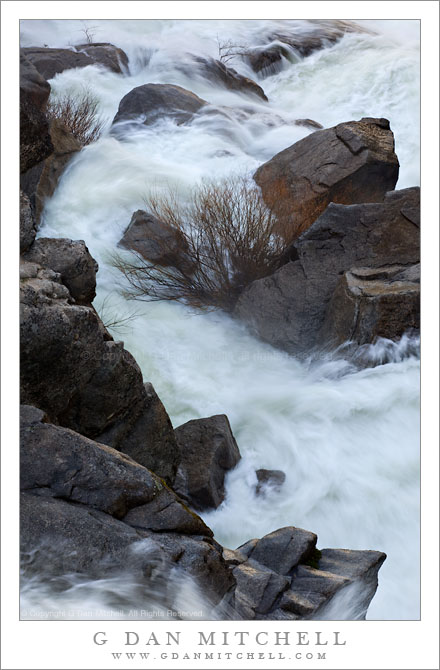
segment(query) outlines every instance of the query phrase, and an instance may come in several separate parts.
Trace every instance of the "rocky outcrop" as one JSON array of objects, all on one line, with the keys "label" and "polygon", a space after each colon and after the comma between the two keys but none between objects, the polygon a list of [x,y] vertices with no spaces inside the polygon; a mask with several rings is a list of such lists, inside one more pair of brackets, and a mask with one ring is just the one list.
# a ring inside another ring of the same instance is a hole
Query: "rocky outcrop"
[{"label": "rocky outcrop", "polygon": [[20,190],[20,253],[23,253],[27,251],[35,240],[37,230],[34,216],[31,207],[30,201],[27,195]]},{"label": "rocky outcrop", "polygon": [[276,155],[256,171],[254,178],[262,190],[263,198],[281,220],[283,234],[288,241],[296,237],[310,226],[326,208],[331,203],[349,204],[379,202],[383,201],[386,192],[394,189],[399,174],[399,164],[394,149],[394,138],[387,119],[364,118],[357,122],[342,123],[334,127],[313,133]]},{"label": "rocky outcrop", "polygon": [[245,50],[243,56],[255,72],[259,73],[260,77],[269,76],[281,70],[283,66],[283,58],[294,63],[300,57],[305,57],[318,50],[337,42],[347,33],[355,32],[360,33],[369,33],[372,32],[350,21],[332,20],[310,20],[307,25],[302,21],[301,29],[295,30],[293,27],[291,31],[286,30],[274,32],[267,36],[266,43],[256,48]]},{"label": "rocky outcrop", "polygon": [[123,449],[137,461],[170,482],[174,479],[179,457],[178,449],[169,417],[151,385],[144,385],[141,372],[133,357],[124,349],[122,343],[114,342],[91,306],[75,304],[69,290],[62,282],[60,274],[31,261],[24,261],[21,266],[21,397],[24,404],[36,405],[47,413],[50,420],[119,450]]},{"label": "rocky outcrop", "polygon": [[29,196],[38,226],[45,201],[53,195],[61,176],[72,157],[82,148],[80,143],[60,119],[54,119],[50,124],[49,130],[53,151],[45,160],[40,162],[21,175],[21,188]]},{"label": "rocky outcrop", "polygon": [[34,65],[36,69],[45,80],[49,80],[55,77],[55,75],[69,69],[85,67],[91,65],[99,64],[112,71],[118,73],[122,73],[128,66],[128,58],[124,51],[108,43],[92,43],[74,46],[70,49],[63,49],[36,47],[30,47],[21,49],[22,54]]},{"label": "rocky outcrop", "polygon": [[34,407],[21,406],[21,488],[23,492],[22,506],[22,552],[33,550],[45,544],[54,546],[52,573],[88,572],[101,571],[100,577],[116,570],[120,573],[130,559],[130,549],[134,543],[147,538],[151,541],[140,556],[143,569],[147,570],[160,562],[164,578],[176,563],[208,590],[211,599],[217,603],[234,582],[232,575],[222,556],[220,547],[212,538],[212,532],[197,515],[190,511],[171,489],[158,477],[125,455],[86,438],[71,430],[50,424],[42,411]]},{"label": "rocky outcrop", "polygon": [[75,241],[64,239],[39,238],[34,243],[29,251],[24,256],[25,260],[52,270],[60,275],[61,282],[67,287],[71,295],[78,304],[90,304],[95,297],[96,281],[96,274],[98,270],[98,265],[92,257],[83,241]]},{"label": "rocky outcrop", "polygon": [[228,420],[225,415],[218,415],[205,419],[192,420],[175,429],[175,434],[180,450],[180,461],[174,485],[176,492],[196,509],[217,508],[225,498],[224,483],[226,473],[236,465],[241,458],[240,453]]},{"label": "rocky outcrop", "polygon": [[44,111],[50,92],[50,86],[31,63],[21,54],[20,59],[20,173],[25,172],[44,159],[52,152],[53,148],[50,136],[48,123]]},{"label": "rocky outcrop", "polygon": [[[322,345],[325,329],[320,337],[330,301],[342,275],[352,268],[359,267],[377,268],[394,265],[409,266],[419,262],[419,217],[420,193],[417,187],[387,194],[383,203],[346,206],[332,203],[318,219],[290,248],[290,257],[297,259],[287,263],[271,276],[255,281],[243,292],[237,303],[235,314],[249,325],[252,331],[263,339],[288,352],[309,352],[318,342]],[[389,337],[396,338],[401,335],[402,320],[398,322],[393,318],[386,330]],[[346,317],[350,320],[344,327],[339,323],[338,330],[348,332],[352,329],[351,311]],[[364,330],[363,338],[372,341],[375,333],[366,334]],[[411,295],[410,313],[414,307],[414,294]],[[392,333],[393,323],[398,325],[398,330]],[[381,320],[381,332],[386,327]],[[394,292],[394,301],[399,293]]]},{"label": "rocky outcrop", "polygon": [[176,568],[195,579],[209,605],[208,619],[214,614],[213,609],[221,600],[229,619],[295,619],[313,617],[345,586],[356,583],[363,585],[361,614],[365,612],[377,586],[377,573],[386,555],[377,552],[330,550],[316,551],[316,534],[289,526],[252,541],[234,551],[222,548],[212,537],[212,532],[161,479],[126,455],[66,428],[52,425],[44,412],[34,406],[22,406],[20,415],[21,549],[24,556],[40,554],[51,579],[68,574],[92,578],[123,577],[130,572],[137,571],[137,582],[145,589],[152,586],[162,602],[172,603],[175,596],[166,589]]},{"label": "rocky outcrop", "polygon": [[286,527],[272,533],[259,540],[252,540],[234,551],[224,550],[224,557],[231,567],[237,584],[232,601],[232,607],[240,617],[245,619],[288,620],[317,618],[332,602],[335,596],[350,586],[356,585],[358,602],[357,618],[364,618],[369,604],[377,588],[377,573],[386,557],[382,552],[370,551],[354,551],[326,549],[321,551],[316,549],[316,535],[295,527]]},{"label": "rocky outcrop", "polygon": [[325,319],[318,340],[337,346],[348,341],[364,344],[380,338],[395,339],[406,333],[420,329],[420,264],[409,266],[399,265],[376,268],[353,268],[341,277],[328,306]]},{"label": "rocky outcrop", "polygon": [[179,234],[176,228],[173,228],[145,211],[141,210],[137,210],[133,214],[129,225],[119,243],[119,245],[135,251],[147,260],[159,265],[172,266],[177,264],[181,266],[187,245],[184,236]]},{"label": "rocky outcrop", "polygon": [[193,93],[177,85],[165,84],[146,84],[135,88],[122,98],[116,115],[113,121],[113,125],[123,121],[130,121],[150,125],[163,118],[171,117],[179,126],[191,120],[198,111],[208,103]]}]

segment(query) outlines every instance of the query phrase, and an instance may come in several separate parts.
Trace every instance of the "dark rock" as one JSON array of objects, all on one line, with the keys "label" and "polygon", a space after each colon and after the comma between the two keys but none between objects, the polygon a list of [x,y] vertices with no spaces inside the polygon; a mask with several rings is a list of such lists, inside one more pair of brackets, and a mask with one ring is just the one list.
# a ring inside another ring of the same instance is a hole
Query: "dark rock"
[{"label": "dark rock", "polygon": [[225,415],[217,415],[206,419],[192,420],[175,429],[175,434],[181,453],[179,467],[174,484],[174,488],[179,495],[197,509],[214,508],[218,507],[224,499],[224,481],[226,473],[236,465],[240,459],[240,452],[232,433],[228,419]]},{"label": "dark rock", "polygon": [[309,128],[316,129],[323,129],[324,127],[323,125],[311,119],[299,119],[295,120],[295,125],[302,126]]},{"label": "dark rock", "polygon": [[260,469],[256,471],[256,473],[258,482],[256,487],[256,491],[257,495],[264,492],[265,489],[268,488],[276,490],[280,489],[286,478],[285,472],[278,470],[274,470]]},{"label": "dark rock", "polygon": [[335,346],[351,341],[361,344],[369,343],[380,337],[394,340],[398,339],[406,332],[411,332],[420,329],[420,271],[417,275],[420,264],[408,267],[402,266],[388,266],[376,269],[366,268],[353,268],[341,277],[328,306],[326,316],[319,338],[323,343],[331,343]]},{"label": "dark rock", "polygon": [[236,551],[248,558],[255,547],[259,540],[258,538],[255,538],[248,541],[242,545],[238,547],[235,551]]},{"label": "dark rock", "polygon": [[28,196],[24,192],[20,190],[20,254],[28,251],[35,239],[37,230],[35,221]]},{"label": "dark rock", "polygon": [[102,577],[102,560],[106,560],[110,566],[120,568],[126,563],[130,546],[142,539],[142,535],[126,524],[98,510],[94,510],[85,506],[70,503],[66,501],[22,492],[20,504],[20,532],[22,553],[33,552],[38,548],[53,550],[47,556],[46,570],[50,570],[51,576],[85,571],[93,575],[98,570],[98,576]]},{"label": "dark rock", "polygon": [[283,69],[283,59],[289,61],[293,61],[295,57],[293,49],[275,38],[272,42],[266,45],[248,50],[245,55],[245,59],[254,72],[258,73],[262,77],[266,77],[277,73]]},{"label": "dark rock", "polygon": [[130,510],[124,518],[124,522],[139,529],[157,531],[157,532],[172,531],[184,534],[213,537],[213,533],[204,523],[201,518],[193,512],[167,487],[163,486],[160,492],[156,494],[153,500],[144,505],[138,506]]},{"label": "dark rock", "polygon": [[170,84],[146,84],[135,88],[122,98],[116,115],[113,124],[123,121],[131,121],[151,125],[159,119],[166,117],[172,117],[179,126],[191,120],[200,109],[208,103],[193,93],[179,86]]},{"label": "dark rock", "polygon": [[170,482],[174,480],[179,454],[171,423],[152,386],[143,384],[141,371],[133,358],[123,347],[122,343],[113,342],[92,306],[73,305],[69,291],[61,282],[61,275],[34,263],[26,262],[21,267],[21,398],[23,403],[36,405],[46,412],[52,421],[128,454],[138,462]]},{"label": "dark rock", "polygon": [[[236,70],[213,58],[208,58],[197,56],[193,56],[193,60],[198,69],[198,72],[203,78],[213,82],[217,85],[223,85],[226,89],[256,96],[264,101],[268,100],[262,88],[256,82],[249,78],[239,74]],[[188,69],[182,66],[182,69]]]},{"label": "dark rock", "polygon": [[227,564],[235,566],[240,564],[246,562],[247,556],[243,554],[237,550],[231,550],[223,547],[223,557]]},{"label": "dark rock", "polygon": [[76,50],[89,56],[94,62],[102,65],[113,72],[123,74],[128,68],[128,58],[125,52],[121,49],[109,43],[91,43],[87,44],[75,45]]},{"label": "dark rock", "polygon": [[172,266],[176,265],[181,266],[187,246],[185,238],[175,229],[153,216],[142,210],[137,210],[133,214],[129,225],[119,243],[122,246],[134,250],[147,260],[159,265]]},{"label": "dark rock", "polygon": [[20,59],[20,173],[25,172],[44,159],[52,153],[53,147],[49,133],[49,127],[45,112],[45,108],[50,92],[50,86],[40,75],[32,64],[21,54]]},{"label": "dark rock", "polygon": [[274,32],[267,36],[267,44],[246,51],[245,58],[254,71],[263,76],[268,76],[274,74],[282,69],[282,57],[294,62],[299,57],[305,57],[318,50],[337,42],[348,32],[370,33],[372,32],[350,21],[332,20],[309,20],[306,24],[303,20],[300,30],[286,30]]},{"label": "dark rock", "polygon": [[195,513],[190,511],[165,484],[161,479],[125,455],[111,448],[93,441],[68,429],[50,424],[42,411],[30,406],[22,406],[20,426],[20,473],[22,490],[48,489],[53,496],[88,506],[124,520],[127,524],[140,529],[178,532],[212,537],[212,532]]},{"label": "dark rock", "polygon": [[248,561],[239,565],[232,571],[237,585],[234,594],[233,606],[238,615],[244,619],[248,619],[261,618],[257,615],[263,615],[269,612],[277,599],[290,583],[290,579],[280,575],[273,571],[251,561]]},{"label": "dark rock", "polygon": [[[292,527],[286,527],[277,530],[259,539],[249,554],[249,559],[256,561],[277,573],[283,575],[288,575],[300,563],[306,561],[313,551],[316,545],[317,537],[314,533],[298,528]],[[238,551],[245,553],[242,546]]]},{"label": "dark rock", "polygon": [[382,202],[387,191],[393,190],[398,179],[399,165],[394,149],[394,138],[386,119],[368,119],[339,124],[335,127],[313,133],[276,155],[256,171],[254,179],[261,188],[264,199],[282,221],[283,233],[288,241],[296,237],[310,226],[330,203],[348,204]]},{"label": "dark rock", "polygon": [[21,177],[21,188],[29,197],[34,209],[37,225],[40,223],[41,214],[46,200],[52,196],[67,165],[75,154],[82,148],[80,142],[76,139],[68,128],[58,119],[54,119],[50,125],[50,136],[53,148],[53,152],[45,160],[40,162],[24,173]]},{"label": "dark rock", "polygon": [[203,590],[203,596],[214,605],[235,586],[235,580],[232,571],[222,557],[222,548],[214,541],[209,538],[202,537],[200,538],[172,533],[161,532],[148,535],[168,558],[172,562],[189,574],[195,577]]},{"label": "dark rock", "polygon": [[95,61],[91,57],[84,53],[75,52],[74,48],[70,49],[57,49],[37,47],[28,47],[21,50],[28,60],[34,65],[36,69],[45,80],[49,80],[55,77],[55,75],[64,71],[64,70],[93,65]]},{"label": "dark rock", "polygon": [[96,274],[98,270],[98,265],[92,257],[83,241],[74,241],[67,239],[38,238],[34,243],[31,249],[25,256],[26,260],[52,270],[60,274],[62,283],[68,288],[71,295],[78,303],[87,304],[91,303],[95,297],[96,279]]},{"label": "dark rock", "polygon": [[254,282],[243,292],[237,303],[235,314],[249,325],[253,332],[272,344],[291,353],[309,352],[318,342],[318,336],[324,323],[327,308],[342,274],[351,268],[365,266],[373,268],[389,265],[413,265],[420,260],[419,241],[419,214],[420,192],[418,188],[411,188],[386,195],[383,203],[346,206],[332,203],[313,225],[292,246],[298,260],[289,262],[272,275]]},{"label": "dark rock", "polygon": [[[51,581],[58,576],[64,577],[74,573],[77,579],[84,577],[91,579],[116,578],[123,579],[129,574],[131,583],[135,575],[141,599],[151,588],[153,599],[164,605],[165,609],[171,608],[176,596],[176,567],[184,572],[179,575],[180,584],[185,573],[193,577],[211,602],[214,607],[234,585],[234,579],[231,571],[223,560],[216,543],[208,538],[191,537],[174,533],[154,533],[138,530],[98,510],[51,497],[23,492],[21,500],[21,550],[28,575],[36,571],[50,576]],[[27,566],[30,556],[32,565]]]}]

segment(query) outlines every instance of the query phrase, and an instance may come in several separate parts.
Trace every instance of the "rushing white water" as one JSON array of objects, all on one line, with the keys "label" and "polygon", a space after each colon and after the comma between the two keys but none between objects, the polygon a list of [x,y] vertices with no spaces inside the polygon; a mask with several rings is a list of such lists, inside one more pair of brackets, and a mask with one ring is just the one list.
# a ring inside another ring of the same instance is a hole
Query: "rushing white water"
[{"label": "rushing white water", "polygon": [[[181,127],[166,119],[119,139],[108,132],[72,160],[51,200],[46,205],[40,235],[84,239],[100,266],[96,304],[106,321],[136,313],[119,335],[140,365],[145,379],[153,383],[176,426],[190,419],[226,412],[244,458],[227,479],[227,499],[219,509],[203,516],[221,543],[231,547],[285,525],[296,525],[318,533],[318,546],[384,550],[389,556],[379,574],[379,589],[369,609],[369,619],[416,619],[419,615],[419,363],[407,340],[399,344],[379,343],[369,351],[378,361],[386,348],[388,364],[359,371],[342,357],[316,356],[313,361],[296,360],[251,337],[243,326],[222,314],[196,314],[180,304],[165,303],[128,303],[117,291],[121,279],[111,265],[111,256],[134,210],[142,207],[147,190],[172,184],[184,195],[200,178],[248,172],[310,132],[291,123],[298,118],[312,118],[326,126],[368,115],[390,118],[401,167],[398,188],[419,184],[419,51],[417,22],[363,22],[377,34],[347,34],[340,42],[286,66],[282,71],[259,81],[269,98],[268,104],[220,88],[179,67],[192,64],[188,53],[217,56],[217,38],[250,45],[261,43],[261,35],[282,23],[263,21],[135,21],[95,21],[98,41],[110,41],[128,52],[131,72],[123,77],[94,66],[65,72],[51,80],[54,95],[89,87],[100,100],[100,111],[110,124],[121,98],[134,87],[146,83],[174,83],[189,89],[216,106],[228,106],[228,117],[214,115]],[[66,46],[84,40],[77,21],[27,21],[22,23],[22,45]],[[282,490],[255,497],[256,468],[283,469],[288,476]],[[254,76],[239,58],[229,63],[245,76]],[[293,22],[298,30],[305,29],[305,21]]]}]

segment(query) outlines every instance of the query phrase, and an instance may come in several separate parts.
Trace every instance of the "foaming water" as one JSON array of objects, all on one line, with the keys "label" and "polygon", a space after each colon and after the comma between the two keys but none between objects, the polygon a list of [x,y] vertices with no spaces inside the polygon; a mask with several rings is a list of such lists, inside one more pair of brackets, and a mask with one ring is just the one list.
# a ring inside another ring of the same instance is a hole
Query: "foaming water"
[{"label": "foaming water", "polygon": [[[173,185],[183,196],[202,178],[249,172],[276,153],[308,134],[308,129],[292,125],[296,118],[311,117],[327,126],[362,116],[384,116],[390,119],[401,167],[399,188],[418,184],[418,43],[415,22],[406,23],[407,35],[402,37],[395,26],[367,23],[377,34],[347,34],[340,42],[285,67],[282,71],[260,81],[270,100],[269,104],[216,87],[181,65],[193,63],[187,52],[216,56],[216,36],[259,45],[263,33],[280,27],[280,22],[99,22],[98,40],[108,40],[125,49],[131,58],[128,77],[106,72],[96,66],[65,72],[51,80],[54,96],[88,86],[99,98],[101,112],[110,125],[121,98],[134,87],[148,82],[177,84],[186,87],[224,112],[178,127],[168,119],[123,135],[105,133],[98,142],[84,149],[71,162],[51,200],[46,204],[40,235],[84,239],[100,266],[96,307],[105,320],[126,319],[124,327],[113,332],[136,357],[145,378],[153,383],[176,426],[192,418],[227,413],[244,458],[227,479],[227,498],[220,508],[203,516],[223,545],[231,547],[285,525],[296,525],[317,532],[319,547],[384,550],[389,556],[380,572],[380,585],[369,611],[369,619],[418,619],[419,505],[418,395],[419,373],[416,340],[407,336],[398,343],[383,341],[361,350],[346,346],[334,354],[315,352],[307,359],[297,360],[251,337],[243,326],[222,314],[196,314],[178,303],[128,303],[117,291],[122,279],[111,266],[111,256],[135,209],[142,208],[147,191]],[[65,47],[81,27],[75,22],[23,22],[23,43]],[[287,480],[279,492],[269,490],[257,498],[255,469],[284,469]],[[252,76],[243,62],[236,58],[231,65],[247,76]],[[366,358],[376,367],[364,367]]]}]

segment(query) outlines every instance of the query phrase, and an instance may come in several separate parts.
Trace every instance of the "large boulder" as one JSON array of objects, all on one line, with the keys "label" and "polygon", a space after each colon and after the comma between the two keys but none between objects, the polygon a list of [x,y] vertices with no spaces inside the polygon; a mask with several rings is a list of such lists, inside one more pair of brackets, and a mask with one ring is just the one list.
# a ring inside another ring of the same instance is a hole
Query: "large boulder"
[{"label": "large boulder", "polygon": [[208,103],[193,93],[179,86],[170,84],[146,84],[135,88],[122,98],[116,115],[114,119],[113,124],[123,121],[130,121],[150,125],[162,118],[169,117],[175,120],[179,126],[191,120],[198,111]]},{"label": "large boulder", "polygon": [[236,465],[240,459],[240,453],[228,420],[225,415],[217,415],[204,419],[192,420],[176,428],[175,433],[180,450],[180,461],[174,485],[175,491],[195,509],[217,508],[225,498],[224,482],[226,473]]},{"label": "large boulder", "polygon": [[149,261],[155,264],[169,266],[181,266],[187,246],[185,238],[179,231],[143,210],[138,210],[133,213],[131,220],[118,245],[133,250]]},{"label": "large boulder", "polygon": [[41,489],[55,497],[61,498],[99,510],[124,521],[134,527],[149,530],[180,532],[203,536],[212,537],[212,532],[196,514],[190,511],[178,497],[161,479],[126,455],[89,439],[69,429],[49,424],[47,415],[36,407],[22,405],[20,415],[20,489],[36,492]]},{"label": "large boulder", "polygon": [[31,63],[21,53],[20,58],[20,173],[25,172],[44,159],[52,153],[53,147],[49,133],[49,127],[45,112],[45,108],[50,92],[50,86]]},{"label": "large boulder", "polygon": [[53,151],[45,160],[40,162],[21,175],[21,189],[29,196],[35,215],[37,226],[40,222],[41,216],[45,201],[53,195],[61,176],[72,157],[82,148],[80,143],[60,119],[54,119],[50,124],[50,135]]},{"label": "large boulder", "polygon": [[325,320],[320,332],[319,339],[326,343],[331,342],[335,347],[350,340],[362,345],[378,338],[385,338],[393,340],[400,338],[405,332],[418,330],[420,326],[420,264],[411,266],[396,265],[377,268],[353,268],[341,277],[327,308]]},{"label": "large boulder", "polygon": [[239,616],[246,619],[287,620],[318,618],[333,605],[335,597],[345,589],[356,587],[347,597],[347,603],[356,600],[354,610],[346,609],[349,615],[355,610],[355,618],[364,618],[369,604],[377,588],[377,574],[386,557],[381,551],[357,551],[325,549],[321,551],[316,549],[316,535],[298,528],[288,527],[273,532],[261,539],[251,540],[234,551],[224,549],[224,557],[232,569],[237,584],[231,606]]},{"label": "large boulder", "polygon": [[[255,334],[274,345],[291,353],[309,352],[318,342],[322,344],[324,335],[320,336],[330,301],[343,273],[354,267],[378,268],[393,265],[412,265],[420,261],[419,222],[420,192],[417,187],[387,194],[383,203],[346,206],[332,203],[311,227],[294,243],[289,251],[291,260],[272,275],[254,282],[246,288],[238,300],[234,313],[249,325]],[[347,333],[352,325],[351,317],[347,312],[349,323],[345,328]],[[375,336],[371,332],[369,342]],[[381,329],[386,328],[382,322]]]},{"label": "large boulder", "polygon": [[123,344],[114,342],[93,308],[87,305],[72,304],[73,300],[59,273],[29,261],[21,264],[21,397],[24,404],[36,405],[46,412],[52,421],[129,454],[138,462],[170,482],[174,479],[179,457],[179,452],[169,417],[151,385],[144,385],[141,372],[133,357],[123,348]]},{"label": "large boulder", "polygon": [[35,239],[37,230],[35,220],[29,198],[24,192],[20,190],[20,254],[28,251]]},{"label": "large boulder", "polygon": [[75,49],[80,52],[85,54],[92,59],[94,63],[100,64],[112,71],[116,73],[122,74],[126,72],[128,68],[128,58],[125,52],[121,49],[110,43],[88,43],[86,44],[75,45]]},{"label": "large boulder", "polygon": [[394,138],[387,119],[362,118],[359,122],[349,122],[313,133],[276,155],[256,171],[254,178],[262,190],[263,198],[280,219],[281,231],[288,241],[296,237],[313,223],[331,202],[345,204],[382,202],[386,193],[394,188],[398,179],[399,163],[394,150]]},{"label": "large boulder", "polygon": [[49,268],[61,275],[61,280],[77,303],[82,304],[90,304],[95,297],[96,281],[96,273],[98,269],[98,264],[92,257],[83,241],[74,241],[67,239],[38,238],[34,243],[31,248],[24,256],[27,261],[38,264],[45,268]]}]

